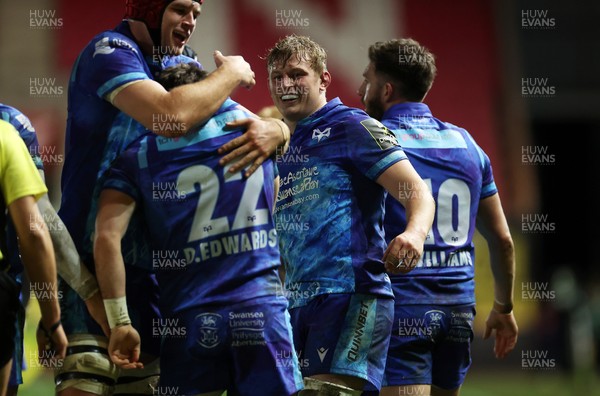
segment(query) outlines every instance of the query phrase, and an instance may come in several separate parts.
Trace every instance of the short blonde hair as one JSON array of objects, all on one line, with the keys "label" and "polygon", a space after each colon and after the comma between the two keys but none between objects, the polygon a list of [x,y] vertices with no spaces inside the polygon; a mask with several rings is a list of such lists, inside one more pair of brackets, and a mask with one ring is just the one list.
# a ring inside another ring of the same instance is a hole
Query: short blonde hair
[{"label": "short blonde hair", "polygon": [[308,37],[292,34],[281,39],[268,51],[267,58],[267,65],[269,70],[274,67],[275,63],[280,63],[285,64],[288,60],[294,56],[309,63],[312,69],[319,74],[328,69],[326,65],[327,57],[326,51],[317,43]]}]

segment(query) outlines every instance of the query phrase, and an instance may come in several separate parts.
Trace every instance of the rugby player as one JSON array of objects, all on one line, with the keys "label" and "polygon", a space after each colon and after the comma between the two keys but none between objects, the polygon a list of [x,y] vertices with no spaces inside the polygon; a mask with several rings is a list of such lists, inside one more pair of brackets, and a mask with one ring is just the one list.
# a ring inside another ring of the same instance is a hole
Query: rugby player
[{"label": "rugby player", "polygon": [[[409,270],[418,261],[433,218],[434,204],[426,185],[411,166],[392,133],[361,110],[347,107],[337,98],[327,101],[326,92],[332,78],[327,69],[325,49],[308,37],[291,35],[278,41],[267,55],[270,96],[292,132],[289,154],[279,157],[280,185],[276,208],[276,220],[285,272],[285,293],[289,299],[295,347],[299,356],[306,387],[302,394],[322,394],[330,391],[345,395],[359,395],[363,389],[380,389],[392,324],[393,310],[393,295],[386,269],[393,272]],[[405,205],[409,214],[409,224],[386,246],[382,228],[385,191]]]},{"label": "rugby player", "polygon": [[[495,183],[489,158],[466,130],[435,118],[423,100],[432,86],[436,73],[435,57],[429,50],[412,39],[394,39],[384,42],[377,42],[369,47],[369,63],[363,74],[364,80],[358,91],[367,113],[393,131],[409,159],[431,190],[436,203],[436,213],[433,225],[425,242],[424,253],[414,270],[407,274],[392,275],[392,286],[396,300],[394,323],[381,395],[428,394],[443,396],[457,396],[471,363],[470,346],[473,336],[473,320],[475,316],[474,274],[475,252],[473,238],[476,227],[487,241],[494,284],[494,304],[486,322],[485,339],[495,332],[495,356],[503,359],[516,345],[518,329],[512,310],[515,267],[514,246]],[[388,242],[407,225],[406,210],[394,200],[387,198],[384,226]]]}]

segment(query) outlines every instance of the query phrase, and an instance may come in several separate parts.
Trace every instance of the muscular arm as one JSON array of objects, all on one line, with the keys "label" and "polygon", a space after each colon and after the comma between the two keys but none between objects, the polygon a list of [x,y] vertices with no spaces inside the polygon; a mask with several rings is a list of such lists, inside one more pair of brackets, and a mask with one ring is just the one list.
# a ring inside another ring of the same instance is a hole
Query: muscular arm
[{"label": "muscular arm", "polygon": [[38,200],[38,207],[43,218],[51,230],[50,235],[55,254],[58,274],[74,289],[83,300],[87,300],[98,291],[98,285],[95,278],[84,265],[80,262],[80,258],[73,241],[66,227],[58,215],[46,194]]},{"label": "muscular arm", "polygon": [[477,219],[477,228],[487,242],[490,255],[490,262],[494,280],[495,300],[502,304],[508,304],[512,307],[513,299],[513,289],[515,273],[515,264],[514,245],[506,219],[500,201],[499,195],[496,194],[480,201]]},{"label": "muscular arm", "polygon": [[148,129],[160,135],[169,136],[177,136],[185,133],[191,128],[206,120],[214,114],[240,82],[240,78],[225,67],[220,67],[210,74],[203,80],[192,84],[188,84],[166,91],[158,82],[151,80],[144,80],[129,85],[120,91],[113,99],[113,104],[122,111],[134,118]]},{"label": "muscular arm", "polygon": [[[14,201],[7,207],[19,238],[19,247],[23,263],[31,283],[38,290],[42,290],[44,298],[38,298],[42,319],[42,324],[47,331],[51,331],[50,340],[56,353],[55,357],[60,358],[65,356],[67,341],[63,328],[59,326],[52,330],[53,325],[60,321],[60,310],[58,299],[55,256],[47,227],[39,211],[33,196],[25,196]],[[43,352],[45,342],[38,342],[39,349]]]},{"label": "muscular arm", "polygon": [[490,255],[490,263],[494,280],[494,305],[487,319],[484,339],[488,338],[494,329],[496,333],[494,351],[497,358],[502,358],[515,348],[518,335],[518,328],[512,311],[515,270],[515,263],[514,246],[508,225],[502,207],[499,195],[496,194],[480,201],[477,219],[477,228],[487,242]]},{"label": "muscular arm", "polygon": [[56,263],[58,275],[70,285],[77,293],[85,303],[90,314],[93,318],[102,328],[107,337],[109,333],[109,328],[100,293],[96,279],[82,262],[71,237],[66,227],[56,212],[46,193],[38,201],[37,205],[44,220],[51,229],[50,235],[56,259]]},{"label": "muscular arm", "polygon": [[[202,80],[191,84],[186,84],[167,91],[154,80],[145,80],[132,83],[116,93],[112,101],[115,106],[157,134],[170,137],[179,136],[212,116],[238,85],[251,86],[255,84],[254,75],[248,63],[238,56],[224,56],[217,51],[214,58],[218,68]],[[234,126],[244,126],[248,128],[244,135],[226,144],[218,153],[223,154],[231,152],[223,158],[221,164],[226,164],[243,155],[242,159],[231,167],[230,172],[236,172],[252,164],[246,172],[247,177],[251,174],[279,147],[284,147],[289,141],[290,135],[289,128],[279,120],[256,118],[239,122]]]},{"label": "muscular arm", "polygon": [[107,189],[100,194],[94,241],[94,256],[97,276],[100,289],[104,299],[110,299],[125,296],[125,269],[121,249],[121,240],[126,230],[135,207],[135,202],[131,197],[116,190]]},{"label": "muscular arm", "polygon": [[107,312],[111,329],[109,344],[109,354],[113,362],[123,368],[142,368],[143,364],[139,362],[141,343],[139,334],[132,326],[128,316],[125,298],[125,269],[121,251],[121,240],[126,230],[135,207],[135,202],[131,197],[116,190],[107,189],[100,194],[99,207],[96,219],[96,226],[94,244],[94,254],[97,276]]},{"label": "muscular arm", "polygon": [[[405,272],[415,267],[423,251],[423,244],[434,219],[435,203],[427,186],[407,159],[396,163],[387,169],[377,180],[389,193],[405,207],[407,224],[404,232],[392,240],[385,253],[383,259],[386,264],[386,269],[392,273]],[[403,260],[406,267],[403,271],[387,262],[388,254]]]}]

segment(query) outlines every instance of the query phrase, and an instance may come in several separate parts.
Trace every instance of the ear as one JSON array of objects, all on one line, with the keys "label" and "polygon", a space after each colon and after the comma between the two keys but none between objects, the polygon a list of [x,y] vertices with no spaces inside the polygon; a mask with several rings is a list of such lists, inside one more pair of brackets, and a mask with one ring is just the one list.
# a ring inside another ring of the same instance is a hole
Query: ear
[{"label": "ear", "polygon": [[390,82],[386,82],[384,85],[382,92],[383,100],[384,103],[391,102],[397,94],[397,93],[394,87]]},{"label": "ear", "polygon": [[330,73],[326,70],[324,70],[321,75],[320,78],[321,81],[320,86],[320,91],[325,91],[330,84],[331,82],[331,77]]}]

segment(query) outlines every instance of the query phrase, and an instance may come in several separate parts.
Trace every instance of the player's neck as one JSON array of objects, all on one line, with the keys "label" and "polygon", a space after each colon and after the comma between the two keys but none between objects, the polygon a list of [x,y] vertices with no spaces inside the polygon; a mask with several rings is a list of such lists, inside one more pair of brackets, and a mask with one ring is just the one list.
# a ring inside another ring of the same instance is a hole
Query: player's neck
[{"label": "player's neck", "polygon": [[290,129],[291,134],[293,134],[295,130],[297,123],[302,120],[312,116],[314,114],[324,107],[327,103],[327,102],[324,96],[323,99],[324,100],[320,100],[312,111],[311,111],[305,116],[297,120],[293,120],[287,119],[284,116],[284,121],[288,126]]}]

